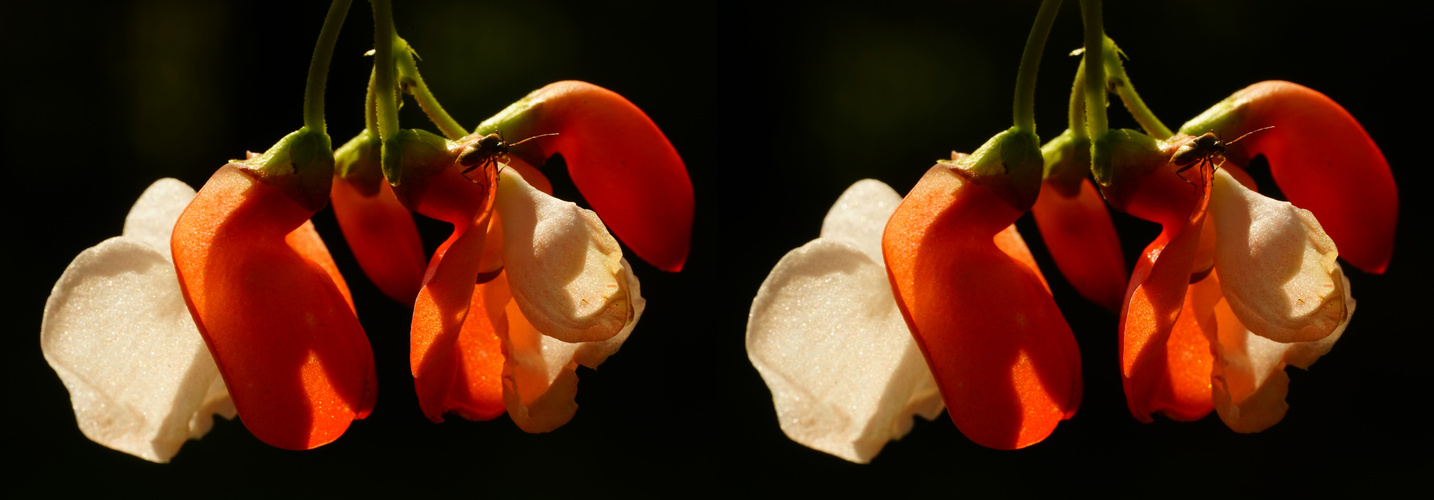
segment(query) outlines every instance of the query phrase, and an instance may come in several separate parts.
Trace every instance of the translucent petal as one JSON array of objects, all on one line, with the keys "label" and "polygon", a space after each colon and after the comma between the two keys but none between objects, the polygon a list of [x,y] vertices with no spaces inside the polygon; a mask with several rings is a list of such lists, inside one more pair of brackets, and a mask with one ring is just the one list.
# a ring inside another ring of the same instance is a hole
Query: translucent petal
[{"label": "translucent petal", "polygon": [[887,441],[901,437],[911,429],[913,413],[933,420],[942,410],[941,398],[934,380],[895,303],[882,262],[851,242],[820,238],[786,254],[767,277],[754,300],[749,317],[746,344],[749,357],[771,390],[781,427],[791,440],[854,462],[866,463],[876,456]]},{"label": "translucent petal", "polygon": [[575,414],[577,407],[575,400],[578,380],[576,374],[577,363],[572,360],[580,344],[566,343],[541,333],[525,318],[515,301],[508,304],[508,331],[502,345],[505,360],[502,379],[504,404],[511,418],[518,427],[529,433],[549,432],[567,423]]},{"label": "translucent petal", "polygon": [[607,340],[579,343],[567,343],[543,334],[531,325],[513,301],[507,305],[508,327],[506,338],[500,333],[505,360],[503,368],[503,393],[504,405],[516,424],[526,432],[548,432],[568,422],[575,413],[577,406],[574,400],[577,389],[576,367],[580,365],[595,369],[611,355],[618,351],[636,325],[645,307],[645,301],[641,296],[638,282],[626,260],[622,260],[625,278],[631,290],[634,309],[630,322],[617,334]]},{"label": "translucent petal", "polygon": [[622,251],[596,214],[545,194],[531,187],[513,169],[504,169],[498,188],[496,208],[502,219],[504,254],[504,265],[516,303],[533,326],[544,334],[565,342],[587,342],[605,340],[619,333],[633,318],[633,308],[622,265]]},{"label": "translucent petal", "polygon": [[1341,270],[1336,262],[1338,252],[1333,242],[1310,212],[1263,196],[1242,186],[1224,171],[1216,173],[1209,213],[1214,218],[1217,235],[1215,263],[1220,272],[1223,291],[1235,316],[1253,332],[1276,342],[1299,342],[1319,340],[1332,333],[1348,315]]},{"label": "translucent petal", "polygon": [[212,414],[233,418],[234,411],[215,364],[186,307],[168,253],[162,254],[147,243],[117,236],[81,253],[64,272],[46,303],[41,335],[42,351],[71,394],[77,422],[86,436],[100,444],[156,462],[167,462],[187,439],[201,437],[212,425]]},{"label": "translucent petal", "polygon": [[881,238],[887,221],[903,199],[896,191],[881,181],[865,179],[855,183],[842,193],[824,218],[820,237],[824,239],[845,241],[853,244],[877,262],[882,262]]},{"label": "translucent petal", "polygon": [[619,333],[610,338],[605,340],[580,344],[574,356],[574,360],[580,365],[595,369],[610,356],[618,351],[622,345],[630,335],[644,311],[646,302],[641,295],[639,282],[626,259],[622,259],[622,264],[630,296],[630,300],[633,310],[630,320]]},{"label": "translucent petal", "polygon": [[168,260],[172,260],[170,249],[171,236],[176,221],[196,194],[195,190],[183,182],[172,178],[162,178],[151,184],[134,204],[126,217],[123,235],[158,251]]},{"label": "translucent petal", "polygon": [[1354,310],[1354,300],[1348,295],[1349,281],[1341,275],[1348,313],[1332,333],[1322,339],[1308,342],[1283,343],[1272,341],[1249,330],[1240,322],[1226,301],[1220,301],[1215,307],[1218,329],[1218,340],[1212,347],[1216,354],[1216,362],[1212,375],[1212,390],[1215,407],[1221,418],[1231,429],[1240,432],[1259,432],[1279,422],[1289,408],[1285,400],[1288,390],[1289,378],[1283,369],[1287,364],[1306,369],[1321,356],[1329,351],[1345,330]]},{"label": "translucent petal", "polygon": [[1227,302],[1221,302],[1215,307],[1218,329],[1218,341],[1215,346],[1216,361],[1212,376],[1212,397],[1216,411],[1229,428],[1238,432],[1259,432],[1279,422],[1289,408],[1285,400],[1288,389],[1289,377],[1285,374],[1283,358],[1289,344],[1275,342],[1250,332],[1238,320],[1231,311]]}]

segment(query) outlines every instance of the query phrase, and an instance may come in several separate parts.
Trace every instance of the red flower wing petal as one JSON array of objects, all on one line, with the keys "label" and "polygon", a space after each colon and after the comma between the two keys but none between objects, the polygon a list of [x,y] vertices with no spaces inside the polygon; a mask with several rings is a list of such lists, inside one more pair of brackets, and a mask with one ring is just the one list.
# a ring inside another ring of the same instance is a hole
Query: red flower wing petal
[{"label": "red flower wing petal", "polygon": [[999,248],[994,240],[1020,215],[987,189],[968,181],[946,165],[933,166],[890,218],[882,242],[896,300],[940,387],[953,421],[966,436],[984,446],[1002,449],[1021,448],[1042,441],[1061,420],[1071,417],[1078,406],[1081,395],[1080,359],[1075,340],[1027,253],[1020,255],[1025,245],[1008,241]]},{"label": "red flower wing petal", "polygon": [[230,163],[215,173],[177,222],[172,241],[173,256],[186,302],[218,365],[242,420],[255,436],[269,444],[286,449],[310,449],[335,440],[356,418],[363,418],[373,407],[378,388],[371,349],[341,281],[332,278],[337,272],[316,234],[305,223],[313,212],[295,202],[280,189],[256,178],[256,174]]},{"label": "red flower wing petal", "polygon": [[1367,272],[1383,273],[1391,257],[1398,207],[1397,191],[1388,163],[1369,135],[1348,111],[1323,94],[1297,84],[1281,81],[1266,81],[1245,88],[1182,127],[1183,134],[1198,135],[1213,130],[1229,141],[1247,132],[1269,126],[1274,129],[1252,134],[1230,147],[1227,156],[1236,163],[1245,164],[1257,154],[1264,154],[1269,162],[1273,178],[1291,203],[1312,212],[1339,248],[1341,255],[1352,264]]},{"label": "red flower wing petal", "polygon": [[[494,325],[487,302],[483,301],[476,285],[492,213],[493,191],[465,181],[433,183],[418,202],[420,212],[454,224],[455,231],[435,252],[415,301],[411,335],[410,363],[421,408],[430,420],[441,423],[444,411],[453,410],[466,418],[488,415],[483,404],[466,397],[471,394],[470,382],[483,380],[482,361],[473,366],[470,349],[499,349],[486,343],[487,337],[495,335],[496,328],[507,328],[500,320]],[[496,187],[496,169],[486,169],[488,186]],[[501,376],[502,356],[497,354],[498,376]],[[500,313],[505,300],[492,306]],[[502,408],[500,385],[497,406]],[[481,306],[476,315],[472,308],[476,305]],[[478,373],[469,373],[470,367],[478,369]]]},{"label": "red flower wing petal", "polygon": [[689,251],[693,213],[693,189],[684,164],[671,144],[647,115],[623,97],[611,91],[585,82],[565,81],[549,85],[532,93],[479,128],[485,131],[500,127],[505,138],[515,142],[536,135],[557,132],[558,136],[541,138],[513,147],[512,154],[538,166],[555,152],[563,155],[574,183],[611,231],[640,257],[659,268],[675,272],[682,268]]},{"label": "red flower wing petal", "polygon": [[[1177,331],[1192,273],[1196,269],[1209,198],[1204,169],[1191,176],[1198,179],[1193,188],[1176,173],[1174,165],[1167,163],[1138,180],[1127,193],[1136,193],[1126,208],[1131,214],[1163,224],[1163,231],[1145,250],[1133,270],[1121,316],[1120,333],[1121,372],[1129,409],[1138,420],[1150,423],[1152,413],[1161,412],[1178,419],[1192,419],[1209,412],[1208,403],[1197,402],[1181,389],[1188,388],[1184,375],[1195,369],[1197,358],[1186,356],[1198,345],[1200,332],[1196,324],[1182,323]],[[1208,369],[1204,378],[1208,384]]]}]

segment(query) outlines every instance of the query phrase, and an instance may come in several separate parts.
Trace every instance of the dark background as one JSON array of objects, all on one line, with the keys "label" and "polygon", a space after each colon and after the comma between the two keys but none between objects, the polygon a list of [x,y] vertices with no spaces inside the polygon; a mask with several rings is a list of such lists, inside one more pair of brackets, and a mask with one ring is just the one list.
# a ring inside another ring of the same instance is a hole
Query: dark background
[{"label": "dark background", "polygon": [[[47,495],[72,491],[152,492],[166,496],[270,492],[286,495],[448,490],[468,496],[615,492],[725,493],[782,491],[856,494],[895,491],[1004,494],[1093,489],[1128,495],[1196,495],[1339,488],[1384,489],[1430,476],[1427,367],[1430,265],[1419,243],[1428,223],[1426,142],[1416,123],[1428,113],[1427,81],[1414,72],[1428,60],[1426,16],[1349,3],[1330,9],[1303,2],[1106,2],[1106,30],[1130,56],[1125,68],[1153,110],[1172,128],[1242,87],[1266,79],[1288,79],[1327,93],[1357,117],[1387,156],[1403,198],[1394,260],[1384,276],[1348,268],[1359,310],[1337,347],[1307,372],[1291,368],[1290,411],[1282,423],[1258,435],[1236,435],[1212,415],[1196,423],[1137,423],[1126,410],[1117,369],[1116,317],[1082,301],[1056,271],[1028,216],[1019,223],[1082,347],[1086,395],[1079,413],[1040,444],[1016,452],[987,450],[966,440],[944,415],[891,444],[870,465],[853,465],[793,443],[780,432],[767,388],[744,355],[745,317],[760,282],[784,253],[816,237],[825,211],[846,186],[863,177],[879,178],[904,194],[936,158],[971,150],[1009,125],[1014,76],[1037,2],[837,2],[806,5],[771,2],[397,2],[397,29],[419,52],[426,81],[449,111],[469,128],[544,83],[584,79],[619,92],[647,112],[683,155],[697,194],[693,249],[684,272],[670,275],[633,260],[650,306],[630,341],[598,371],[581,369],[580,410],[572,422],[550,434],[526,435],[509,421],[429,423],[418,410],[408,366],[408,309],[384,298],[359,272],[327,208],[314,219],[346,276],[375,353],[382,391],[376,411],[331,445],[299,453],[259,443],[238,421],[220,421],[206,438],[186,444],[170,465],[152,464],[92,443],[77,430],[66,391],[40,354],[37,333],[47,292],[76,253],[120,232],[127,209],[150,182],[169,175],[198,188],[227,159],[262,150],[299,125],[305,72],[327,4],[150,1],[78,6],[63,2],[5,2],[0,20],[4,59],[0,153],[11,188],[4,207],[16,234],[3,246],[13,287],[3,311],[18,322],[4,348],[5,446],[11,461],[0,489]],[[372,36],[369,5],[356,1],[340,40],[329,79],[328,124],[336,144],[359,132]],[[1067,1],[1046,48],[1037,103],[1039,130],[1048,139],[1064,128],[1066,101],[1077,60],[1064,55],[1082,43],[1077,2]],[[1158,232],[1154,225],[1117,214],[1128,261]],[[558,160],[551,163],[561,197],[576,198]],[[411,103],[404,111],[403,126],[433,129]],[[1135,127],[1118,102],[1110,111],[1112,127]],[[444,236],[442,225],[427,225],[431,244]]]}]

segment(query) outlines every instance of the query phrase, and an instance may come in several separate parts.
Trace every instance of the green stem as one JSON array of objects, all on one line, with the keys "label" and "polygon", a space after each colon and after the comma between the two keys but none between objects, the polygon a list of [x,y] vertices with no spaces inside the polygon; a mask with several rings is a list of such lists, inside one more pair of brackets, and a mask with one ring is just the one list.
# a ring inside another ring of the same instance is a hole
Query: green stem
[{"label": "green stem", "polygon": [[1015,127],[1035,133],[1035,120],[1034,107],[1036,79],[1041,57],[1050,29],[1059,10],[1061,0],[1043,0],[1034,25],[1026,43],[1018,73],[1013,114]]},{"label": "green stem", "polygon": [[1113,41],[1107,35],[1102,42],[1106,51],[1105,64],[1108,74],[1107,81],[1121,99],[1127,109],[1144,130],[1148,133],[1160,139],[1169,139],[1173,134],[1153,113],[1142,100],[1124,70],[1120,59],[1121,53]]},{"label": "green stem", "polygon": [[1104,38],[1100,0],[1081,0],[1081,6],[1085,25],[1083,62],[1086,70],[1085,87],[1086,126],[1090,137],[1098,141],[1103,139],[1109,128],[1106,113],[1106,87],[1105,68],[1103,62],[1103,44]]},{"label": "green stem", "polygon": [[1083,140],[1088,138],[1085,122],[1085,96],[1084,91],[1086,72],[1084,59],[1083,58],[1078,67],[1070,98],[1068,118],[1068,127],[1074,138]]},{"label": "green stem", "polygon": [[306,85],[303,119],[305,127],[316,132],[327,133],[324,117],[324,95],[328,70],[333,50],[344,20],[351,4],[351,0],[333,0],[323,26],[311,60]]},{"label": "green stem", "polygon": [[365,121],[366,129],[377,134],[378,127],[377,92],[376,84],[377,66],[371,71],[371,75],[366,94],[365,107]]},{"label": "green stem", "polygon": [[375,67],[374,80],[377,98],[376,107],[378,127],[376,131],[381,139],[385,141],[395,136],[399,130],[396,85],[396,74],[393,57],[394,41],[395,37],[391,11],[391,4],[389,0],[371,0],[375,24]]},{"label": "green stem", "polygon": [[448,139],[458,139],[468,135],[467,131],[443,109],[426,85],[418,71],[413,51],[406,41],[399,37],[395,36],[397,53],[397,69],[401,88],[413,95],[421,108],[430,119]]}]

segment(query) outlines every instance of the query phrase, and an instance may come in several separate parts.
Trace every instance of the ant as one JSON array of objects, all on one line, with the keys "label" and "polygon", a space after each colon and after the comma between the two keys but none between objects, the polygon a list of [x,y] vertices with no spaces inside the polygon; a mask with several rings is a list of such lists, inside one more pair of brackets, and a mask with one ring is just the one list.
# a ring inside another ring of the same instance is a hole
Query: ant
[{"label": "ant", "polygon": [[481,167],[485,168],[496,163],[500,172],[510,160],[508,156],[511,148],[537,138],[559,135],[556,133],[551,133],[532,136],[514,143],[506,143],[499,131],[482,137],[477,141],[466,146],[457,158],[456,162],[465,167],[460,174],[475,184],[481,184],[479,180],[469,177],[468,173]]},{"label": "ant", "polygon": [[[1251,134],[1273,128],[1273,125],[1259,129],[1250,131],[1231,141],[1225,142],[1213,131],[1208,132],[1186,143],[1179,148],[1170,159],[1170,163],[1180,167],[1176,172],[1186,183],[1195,187],[1198,194],[1200,187],[1180,174],[1191,168],[1199,166],[1203,177],[1203,165],[1209,165],[1213,167],[1211,175],[1221,167],[1226,160],[1224,154],[1227,150],[1227,146],[1233,145]],[[1218,156],[1219,162],[1214,162]]]}]

